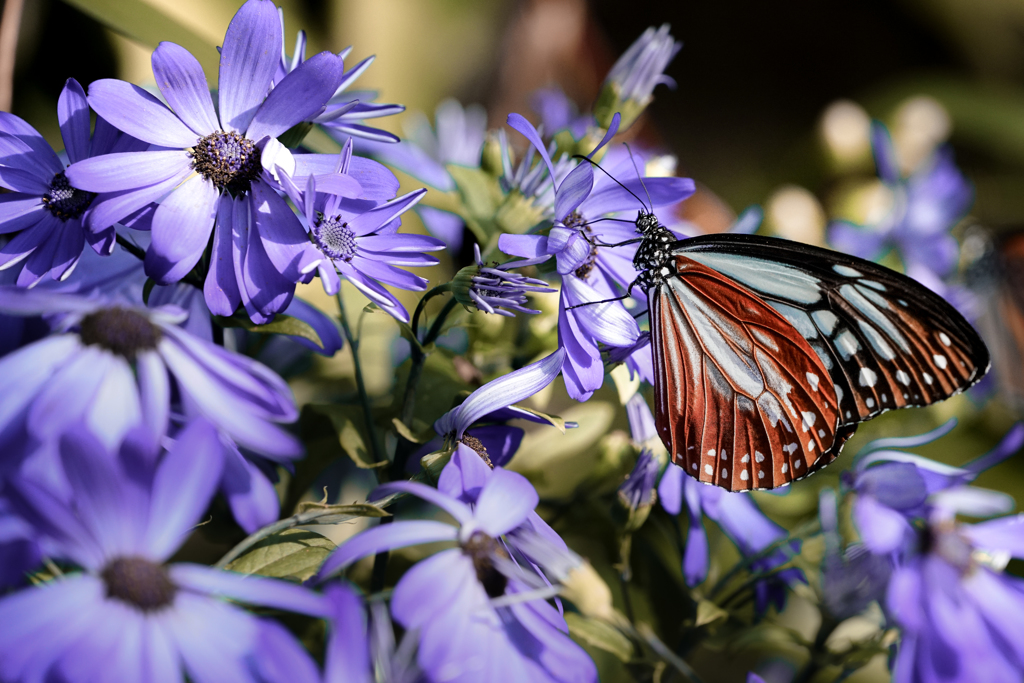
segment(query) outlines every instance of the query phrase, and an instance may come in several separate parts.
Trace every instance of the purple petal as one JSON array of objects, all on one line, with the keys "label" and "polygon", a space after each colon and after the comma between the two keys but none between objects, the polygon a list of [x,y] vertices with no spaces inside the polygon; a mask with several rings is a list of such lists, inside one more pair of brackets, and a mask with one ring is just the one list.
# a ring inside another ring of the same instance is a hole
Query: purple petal
[{"label": "purple petal", "polygon": [[615,212],[639,209],[637,197],[642,197],[641,206],[647,199],[648,194],[654,207],[668,206],[688,198],[696,191],[693,179],[674,177],[667,178],[659,177],[646,177],[642,183],[637,179],[623,181],[624,188],[617,185],[606,186],[593,192],[581,206],[580,210],[585,216],[592,217]]},{"label": "purple petal", "polygon": [[223,463],[222,449],[216,429],[204,420],[194,420],[178,436],[174,444],[165,455],[154,478],[149,529],[146,538],[149,550],[154,558],[164,560],[177,549],[206,510],[216,488]]},{"label": "purple petal", "polygon": [[[584,331],[594,339],[610,346],[625,347],[634,344],[639,338],[639,329],[635,321],[620,301],[616,301],[583,306],[569,311],[568,315],[576,319]],[[566,300],[577,302],[595,302],[607,298],[581,279],[573,276],[563,278],[563,289]]]},{"label": "purple petal", "polygon": [[231,233],[233,224],[232,211],[235,202],[229,200],[219,201],[209,270],[204,285],[204,295],[207,306],[213,315],[230,316],[237,309],[241,301],[232,258],[232,238]]},{"label": "purple petal", "polygon": [[[48,193],[50,188],[50,182],[52,178],[41,179],[38,175],[25,168],[16,168],[8,166],[0,166],[0,186],[18,193],[28,194],[36,203],[41,205],[41,196]],[[24,195],[18,195],[18,199],[24,199]],[[18,164],[21,159],[11,160]],[[11,195],[4,195],[5,199]],[[9,161],[7,158],[1,161]]]},{"label": "purple petal", "polygon": [[[364,236],[360,238],[358,244],[360,248],[382,254],[386,253],[395,255],[407,253],[412,254],[429,251],[438,251],[445,248],[444,243],[437,239],[429,236],[407,233],[394,233],[396,234]],[[390,262],[394,265],[405,265],[394,262]]]},{"label": "purple petal", "polygon": [[828,226],[828,239],[831,247],[841,252],[867,259],[873,259],[879,255],[884,245],[886,237],[885,233],[862,227],[843,221],[837,221]]},{"label": "purple petal", "polygon": [[607,144],[618,132],[621,119],[620,113],[616,112],[613,117],[603,137],[588,156],[590,159]]},{"label": "purple petal", "polygon": [[513,113],[507,117],[507,124],[511,127],[519,132],[527,138],[540,154],[549,171],[549,174],[553,181],[555,177],[555,172],[550,157],[544,144],[539,134],[532,124],[519,114]]},{"label": "purple petal", "polygon": [[[43,206],[39,196],[27,196],[19,194],[0,194],[0,233],[9,233],[28,228],[36,224],[45,217],[47,213]],[[0,170],[0,182],[2,178],[2,170]]]},{"label": "purple petal", "polygon": [[[243,303],[247,302],[246,309],[254,322],[265,323],[277,313],[283,311],[289,304],[295,291],[295,280],[284,277],[277,269],[267,255],[258,233],[251,231],[249,237],[242,269],[242,278],[241,283],[245,290],[247,297],[243,297]],[[250,207],[246,205],[242,210],[248,212]]]},{"label": "purple petal", "polygon": [[184,48],[176,44],[168,42],[161,42],[152,55],[152,67],[156,83],[162,94],[173,110],[190,129],[198,136],[210,135],[219,129],[207,81],[202,68],[193,55]]},{"label": "purple petal", "polygon": [[473,514],[469,507],[463,503],[447,496],[435,489],[418,482],[403,481],[382,484],[372,491],[369,497],[371,501],[378,500],[394,493],[408,493],[416,496],[440,508],[449,514],[460,524],[467,524],[473,519]]},{"label": "purple petal", "polygon": [[976,473],[980,473],[992,467],[1013,455],[1024,445],[1024,423],[1018,422],[1011,428],[995,448],[964,465],[964,469]]},{"label": "purple petal", "polygon": [[854,504],[853,516],[861,535],[861,539],[870,550],[878,554],[886,554],[899,548],[912,530],[907,520],[898,512],[881,504],[871,496],[865,495],[857,498]]},{"label": "purple petal", "polygon": [[322,111],[323,107],[333,94],[343,74],[343,61],[331,52],[322,52],[307,60],[276,85],[256,112],[246,134],[249,139],[260,140],[265,136],[276,137],[302,121],[310,120]]},{"label": "purple petal", "polygon": [[467,502],[475,502],[484,484],[491,475],[492,471],[477,453],[469,447],[459,442],[449,462],[443,469],[438,482],[438,490],[451,497]]},{"label": "purple petal", "polygon": [[280,21],[274,3],[257,0],[248,0],[233,17],[226,32],[221,53],[218,85],[221,123],[224,129],[244,133],[249,127],[255,113],[266,98],[279,63],[283,40]]},{"label": "purple petal", "polygon": [[318,580],[322,580],[342,570],[360,558],[395,549],[417,544],[456,540],[458,533],[457,528],[445,523],[428,520],[408,520],[375,527],[356,535],[337,548],[325,561],[318,574]]},{"label": "purple petal", "polygon": [[101,79],[90,84],[88,101],[97,114],[120,130],[140,140],[164,147],[183,149],[196,145],[198,135],[191,130],[169,109],[155,97],[139,87],[123,81],[114,79]]},{"label": "purple petal", "polygon": [[229,506],[237,524],[247,533],[253,533],[260,528],[276,521],[280,516],[280,505],[278,496],[273,484],[264,472],[251,461],[242,455],[238,448],[231,442],[225,445],[225,467],[221,479],[220,490],[227,499]]},{"label": "purple petal", "polygon": [[976,547],[993,553],[1008,552],[1013,557],[1024,557],[1024,515],[1019,514],[962,527],[962,532]]},{"label": "purple petal", "polygon": [[154,215],[152,229],[152,243],[146,254],[146,273],[160,284],[170,284],[183,278],[197,263],[207,245],[216,215],[221,193],[213,184],[199,175],[195,175],[174,191],[159,207]]},{"label": "purple petal", "polygon": [[177,583],[196,592],[269,608],[278,609],[319,617],[326,616],[326,606],[319,595],[301,586],[275,579],[220,570],[203,565],[182,563],[171,565],[169,569],[172,579]]},{"label": "purple petal", "polygon": [[555,217],[559,220],[565,220],[589,195],[593,187],[594,182],[593,171],[589,163],[583,162],[569,173],[559,186],[555,198]]},{"label": "purple petal", "polygon": [[526,478],[517,473],[502,469],[495,469],[490,478],[486,481],[476,502],[474,517],[478,526],[493,537],[499,536],[519,526],[536,507],[539,501],[539,497],[536,491]]},{"label": "purple petal", "polygon": [[307,339],[293,336],[294,340],[305,345],[312,350],[324,356],[332,356],[343,347],[343,340],[337,324],[332,317],[325,314],[318,309],[299,298],[294,298],[284,313],[303,321],[315,330],[323,345],[322,347],[317,347]]},{"label": "purple petal", "polygon": [[[150,206],[163,198],[175,189],[191,172],[189,165],[184,165],[176,174],[165,180],[140,188],[111,193],[99,194],[84,216],[87,226],[93,231],[101,231],[119,222],[136,229],[145,230],[151,229],[152,214],[156,208]],[[138,218],[148,219],[151,225],[144,225]],[[147,210],[137,218],[132,216],[143,210]],[[135,218],[134,222],[129,222],[129,217]]]},{"label": "purple petal", "polygon": [[455,428],[457,438],[461,438],[465,430],[482,417],[490,413],[523,400],[535,394],[548,385],[557,377],[565,356],[565,349],[559,349],[551,355],[492,381],[474,391],[458,408],[458,416]]},{"label": "purple petal", "polygon": [[120,356],[112,356],[107,369],[86,412],[86,423],[92,431],[104,444],[107,449],[113,451],[118,447],[125,436],[131,429],[141,422],[141,408],[136,379],[133,369],[126,359]]},{"label": "purple petal", "polygon": [[311,243],[309,237],[295,214],[282,198],[265,183],[256,181],[251,186],[253,215],[266,254],[278,272],[286,279],[295,282],[301,279],[302,275],[311,271],[323,257]]},{"label": "purple petal", "polygon": [[450,608],[455,604],[460,593],[477,583],[476,573],[471,560],[459,550],[453,549],[440,552],[418,563],[403,575],[395,587],[392,599],[392,612],[396,620],[407,629],[416,629],[429,623],[438,613]]},{"label": "purple petal", "polygon": [[672,515],[678,515],[682,507],[682,492],[684,472],[678,465],[670,463],[666,469],[658,485],[658,500],[665,511]]},{"label": "purple petal", "polygon": [[190,679],[196,683],[211,683],[226,681],[252,682],[250,659],[254,653],[258,622],[255,616],[227,603],[188,591],[179,591],[175,598],[175,609],[163,615],[162,626],[169,630],[179,669],[183,663]]},{"label": "purple petal", "polygon": [[64,232],[52,261],[51,277],[56,280],[64,280],[71,275],[82,254],[85,243],[85,229],[78,220],[70,220],[65,223]]},{"label": "purple petal", "polygon": [[75,335],[54,335],[12,352],[0,359],[0,387],[5,388],[0,393],[0,424],[6,425],[12,420],[35,398],[38,391],[43,388],[56,370],[81,347]]},{"label": "purple petal", "polygon": [[330,630],[325,654],[324,677],[326,682],[372,683],[365,611],[360,599],[355,592],[342,583],[332,583],[324,588],[324,596],[328,603]]},{"label": "purple petal", "polygon": [[602,386],[604,374],[604,366],[600,359],[600,354],[595,344],[584,335],[575,317],[568,314],[563,305],[559,312],[558,338],[559,348],[565,349],[566,355],[562,368],[563,377],[567,391],[572,398],[579,401],[586,401],[594,391]]},{"label": "purple petal", "polygon": [[160,359],[158,354],[152,351],[145,351],[137,355],[136,366],[143,422],[149,430],[154,444],[166,433],[170,412],[171,389],[166,367]]},{"label": "purple petal", "polygon": [[373,142],[361,144],[361,149],[366,148],[366,151],[390,166],[398,169],[429,185],[442,191],[447,192],[455,190],[455,184],[443,165],[421,148],[409,142],[391,143],[380,143]]},{"label": "purple petal", "polygon": [[92,400],[114,356],[94,345],[80,349],[76,355],[56,373],[46,387],[36,398],[28,414],[28,429],[41,438],[52,437],[80,419],[92,404]]},{"label": "purple petal", "polygon": [[48,175],[51,177],[64,170],[64,166],[57,155],[49,144],[32,126],[20,118],[7,112],[0,112],[0,132],[12,136],[29,148],[32,152],[28,161],[34,168],[38,168],[41,178]]},{"label": "purple petal", "polygon": [[189,168],[189,160],[186,152],[182,150],[166,151],[126,152],[85,159],[69,167],[66,174],[73,187],[99,193],[116,192],[139,188],[155,184],[180,175],[185,170]]},{"label": "purple petal", "polygon": [[428,232],[435,237],[440,239],[452,253],[456,253],[460,250],[465,230],[465,223],[463,219],[455,214],[428,206],[420,205],[415,209]]},{"label": "purple petal", "polygon": [[69,159],[73,163],[88,157],[90,148],[90,112],[84,91],[79,83],[75,79],[69,78],[59,97],[58,104],[58,118],[62,136]]},{"label": "purple petal", "polygon": [[548,257],[551,253],[548,249],[548,240],[547,236],[502,234],[499,238],[499,249],[506,254],[531,259]]},{"label": "purple petal", "polygon": [[[386,225],[420,201],[426,193],[426,189],[420,189],[380,205],[355,217],[348,225],[356,236],[367,235]],[[443,244],[439,244],[432,238],[428,238],[434,249],[443,248]]]},{"label": "purple petal", "polygon": [[316,664],[306,650],[286,628],[276,621],[266,619],[259,622],[259,639],[255,648],[259,655],[254,662],[254,668],[258,671],[259,680],[264,683],[320,683],[321,679]]},{"label": "purple petal", "polygon": [[[357,253],[349,265],[363,274],[388,285],[412,291],[421,291],[426,289],[427,281],[423,278],[391,265],[379,259],[383,257],[369,252],[362,254]],[[386,254],[383,258],[387,258]]]}]

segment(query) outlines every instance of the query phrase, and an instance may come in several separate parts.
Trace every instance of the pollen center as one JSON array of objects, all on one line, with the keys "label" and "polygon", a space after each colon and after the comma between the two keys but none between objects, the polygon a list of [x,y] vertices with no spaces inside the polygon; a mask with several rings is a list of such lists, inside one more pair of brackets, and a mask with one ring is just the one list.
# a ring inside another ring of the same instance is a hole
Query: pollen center
[{"label": "pollen center", "polygon": [[494,466],[484,445],[480,440],[465,433],[460,442],[467,446],[477,453],[486,464],[492,469]]},{"label": "pollen center", "polygon": [[473,534],[467,542],[463,544],[463,552],[472,560],[478,579],[483,586],[488,596],[494,598],[503,595],[507,586],[508,578],[495,567],[494,558],[498,557],[509,558],[508,554],[504,547],[493,538],[480,532]]},{"label": "pollen center", "polygon": [[340,215],[332,218],[327,217],[322,214],[318,214],[317,219],[311,229],[312,238],[322,252],[333,260],[351,261],[356,252],[355,235],[346,222],[342,221]]},{"label": "pollen center", "polygon": [[161,331],[143,315],[132,310],[117,307],[97,311],[84,317],[80,324],[80,338],[85,345],[97,345],[132,361],[140,350],[155,349],[161,337]]},{"label": "pollen center", "polygon": [[96,195],[93,193],[80,190],[71,186],[64,172],[56,174],[51,182],[49,191],[42,198],[43,204],[54,216],[64,221],[74,218],[78,218],[89,206]]},{"label": "pollen center", "polygon": [[139,557],[122,557],[113,560],[101,571],[101,576],[106,586],[108,597],[117,599],[134,606],[146,612],[161,609],[171,604],[177,590],[163,566]]},{"label": "pollen center", "polygon": [[219,131],[201,138],[190,153],[192,168],[221,190],[227,190],[233,195],[239,195],[249,190],[252,182],[257,179],[261,171],[261,154],[254,142],[235,132]]}]

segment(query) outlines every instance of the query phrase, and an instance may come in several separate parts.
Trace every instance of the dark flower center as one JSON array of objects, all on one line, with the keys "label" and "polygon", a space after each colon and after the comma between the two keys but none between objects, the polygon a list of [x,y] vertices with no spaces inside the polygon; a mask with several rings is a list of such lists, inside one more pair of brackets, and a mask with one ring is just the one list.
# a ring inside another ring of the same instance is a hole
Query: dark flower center
[{"label": "dark flower center", "polygon": [[333,260],[343,260],[347,262],[351,261],[356,252],[356,246],[355,235],[346,222],[342,221],[340,215],[329,218],[318,212],[316,221],[312,227],[311,234],[315,243],[322,252]]},{"label": "dark flower center", "polygon": [[460,442],[467,446],[477,453],[486,464],[492,469],[495,468],[484,445],[480,440],[465,433]]},{"label": "dark flower center", "polygon": [[[565,219],[564,223],[567,228],[579,230],[582,237],[587,238],[593,233],[591,226],[585,224],[584,218],[575,210]],[[586,279],[593,269],[596,262],[597,252],[597,248],[595,244],[588,239],[590,243],[590,249],[589,254],[585,262],[574,271],[575,275],[581,279]]]},{"label": "dark flower center", "polygon": [[122,557],[112,561],[103,569],[101,576],[107,588],[107,596],[123,601],[144,611],[154,611],[168,606],[174,599],[176,588],[163,566],[140,557]]},{"label": "dark flower center", "polygon": [[494,556],[509,558],[508,552],[497,540],[480,532],[475,532],[463,546],[463,552],[472,560],[478,579],[483,586],[488,596],[494,598],[503,595],[508,583],[508,578],[494,566]]},{"label": "dark flower center", "polygon": [[254,142],[235,132],[219,131],[201,138],[190,153],[192,168],[221,190],[226,190],[233,195],[238,195],[248,191],[252,182],[258,178],[261,171],[261,154]]},{"label": "dark flower center", "polygon": [[85,345],[95,344],[133,361],[138,352],[149,349],[155,349],[162,335],[159,329],[143,315],[132,310],[118,307],[98,310],[84,317],[80,324],[80,338]]},{"label": "dark flower center", "polygon": [[42,198],[43,204],[54,216],[64,221],[74,218],[78,218],[89,206],[96,195],[93,193],[80,190],[71,186],[64,172],[56,174],[51,182],[49,191]]}]

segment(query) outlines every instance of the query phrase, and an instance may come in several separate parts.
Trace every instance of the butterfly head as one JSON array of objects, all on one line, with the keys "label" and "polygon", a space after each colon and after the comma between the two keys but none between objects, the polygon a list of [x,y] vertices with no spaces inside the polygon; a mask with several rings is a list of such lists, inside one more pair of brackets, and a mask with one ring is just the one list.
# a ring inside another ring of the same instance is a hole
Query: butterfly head
[{"label": "butterfly head", "polygon": [[651,236],[661,227],[660,222],[654,213],[641,210],[638,214],[637,218],[635,222],[637,232],[644,236]]}]

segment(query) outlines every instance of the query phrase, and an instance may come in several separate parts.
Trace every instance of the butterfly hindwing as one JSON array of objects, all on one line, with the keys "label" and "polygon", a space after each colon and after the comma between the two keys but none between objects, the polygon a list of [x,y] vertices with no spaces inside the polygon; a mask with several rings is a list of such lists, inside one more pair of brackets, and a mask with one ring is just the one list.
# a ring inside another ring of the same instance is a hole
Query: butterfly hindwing
[{"label": "butterfly hindwing", "polygon": [[831,460],[838,421],[838,404],[828,372],[815,351],[782,315],[738,283],[684,256],[676,256],[676,274],[648,292],[655,364],[656,425],[675,462],[696,478],[732,490],[773,488],[805,475],[818,459]]},{"label": "butterfly hindwing", "polygon": [[751,235],[714,235],[685,240],[674,245],[672,253],[692,259],[751,290],[782,314],[811,346],[828,369],[839,399],[842,425],[852,425],[894,408],[927,405],[961,392],[982,377],[990,364],[987,349],[974,329],[951,305],[916,281],[871,262],[803,244]]}]

